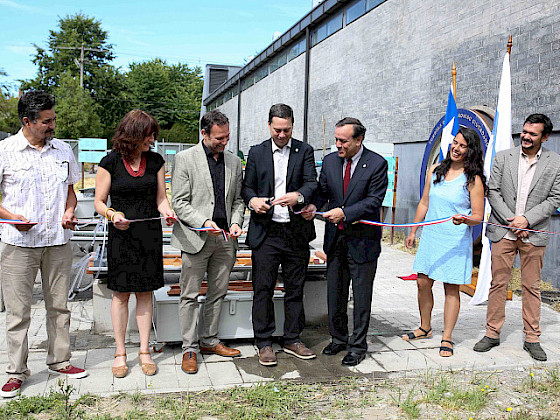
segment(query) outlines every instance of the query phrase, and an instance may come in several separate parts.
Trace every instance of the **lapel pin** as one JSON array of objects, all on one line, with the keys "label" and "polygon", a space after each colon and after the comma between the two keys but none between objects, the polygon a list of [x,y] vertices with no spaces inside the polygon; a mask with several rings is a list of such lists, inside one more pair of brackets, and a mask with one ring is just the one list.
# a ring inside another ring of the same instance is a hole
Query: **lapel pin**
[{"label": "lapel pin", "polygon": [[297,148],[296,147],[295,152],[298,152],[300,150]]},{"label": "lapel pin", "polygon": [[363,168],[366,168],[367,165],[365,164],[363,164]]}]

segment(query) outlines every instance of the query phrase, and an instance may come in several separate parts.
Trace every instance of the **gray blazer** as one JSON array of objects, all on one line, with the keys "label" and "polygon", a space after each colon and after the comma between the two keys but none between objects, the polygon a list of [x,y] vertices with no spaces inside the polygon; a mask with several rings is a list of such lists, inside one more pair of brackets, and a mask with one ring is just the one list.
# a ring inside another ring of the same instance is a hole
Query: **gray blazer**
[{"label": "gray blazer", "polygon": [[[560,205],[560,155],[544,148],[537,163],[535,173],[530,188],[524,215],[529,223],[529,228],[537,230],[549,230],[550,216]],[[489,188],[488,199],[492,209],[489,220],[491,222],[505,225],[509,224],[508,218],[515,216],[518,181],[518,171],[520,155],[520,146],[497,153],[493,164],[489,181]],[[495,226],[487,225],[486,236],[493,242],[498,242],[506,235],[507,229]],[[546,234],[530,233],[528,239],[533,246],[546,246],[550,236]]]},{"label": "gray blazer", "polygon": [[[201,143],[195,146],[176,154],[172,180],[172,206],[179,220],[174,226],[171,241],[172,246],[190,254],[199,253],[209,235],[204,232],[191,231],[188,227],[202,227],[206,220],[212,220],[215,205],[213,185],[206,154]],[[242,177],[241,159],[226,150],[224,154],[225,172],[225,200],[227,221],[229,225],[237,223],[242,227],[245,206],[241,197]],[[231,238],[235,245],[237,250],[237,240]]]}]

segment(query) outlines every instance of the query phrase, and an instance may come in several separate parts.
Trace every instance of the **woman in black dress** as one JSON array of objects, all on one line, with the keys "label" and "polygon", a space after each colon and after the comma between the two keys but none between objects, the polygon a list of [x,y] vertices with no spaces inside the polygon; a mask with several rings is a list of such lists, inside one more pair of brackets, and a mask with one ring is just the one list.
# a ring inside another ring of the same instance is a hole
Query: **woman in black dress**
[{"label": "woman in black dress", "polygon": [[[131,292],[136,294],[136,317],[140,338],[139,362],[145,375],[154,375],[157,368],[150,355],[149,340],[152,323],[152,291],[164,286],[162,248],[162,232],[160,214],[164,216],[169,226],[175,221],[175,215],[169,204],[165,188],[165,171],[163,157],[149,150],[158,134],[159,128],[157,122],[150,114],[137,109],[129,112],[121,121],[113,138],[113,150],[100,162],[96,177],[95,209],[110,220],[108,244],[108,288],[113,291],[111,314],[116,344],[116,352],[112,369],[114,377],[124,377],[127,373],[125,339],[128,317],[128,303]],[[111,200],[111,209],[106,204],[109,196]],[[134,222],[129,222],[135,219],[154,219]]]}]

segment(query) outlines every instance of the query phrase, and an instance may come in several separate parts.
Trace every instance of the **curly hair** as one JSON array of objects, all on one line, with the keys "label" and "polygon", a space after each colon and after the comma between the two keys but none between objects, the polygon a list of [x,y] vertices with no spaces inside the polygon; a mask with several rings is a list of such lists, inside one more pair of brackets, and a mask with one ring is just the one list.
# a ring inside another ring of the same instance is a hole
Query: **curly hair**
[{"label": "curly hair", "polygon": [[[464,162],[464,170],[467,180],[465,187],[467,190],[470,185],[474,184],[477,175],[480,177],[484,187],[484,193],[487,194],[488,190],[486,183],[486,178],[484,174],[484,158],[479,137],[475,130],[461,126],[458,133],[462,134],[467,143],[467,150]],[[452,162],[449,149],[445,159],[433,170],[436,177],[434,184],[441,182],[445,177],[449,170]]]},{"label": "curly hair", "polygon": [[148,113],[138,109],[134,109],[126,114],[120,122],[113,137],[113,149],[121,154],[126,161],[131,162],[134,158],[144,139],[152,134],[156,140],[159,132],[159,126],[155,118]]}]

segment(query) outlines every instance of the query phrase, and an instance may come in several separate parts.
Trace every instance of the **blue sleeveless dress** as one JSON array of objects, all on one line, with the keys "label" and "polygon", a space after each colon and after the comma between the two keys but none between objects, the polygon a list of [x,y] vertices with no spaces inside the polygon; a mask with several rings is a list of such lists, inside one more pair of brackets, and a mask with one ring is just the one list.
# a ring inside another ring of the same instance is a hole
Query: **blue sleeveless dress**
[{"label": "blue sleeveless dress", "polygon": [[[434,280],[452,284],[466,284],[471,283],[472,267],[472,227],[465,224],[456,225],[449,221],[444,223],[423,227],[419,245],[413,268],[414,272],[421,273]],[[429,197],[429,207],[425,220],[427,221],[451,216],[459,213],[467,215],[471,215],[471,207],[469,191],[465,188],[466,178],[464,173],[451,181],[444,181],[434,184],[435,175],[432,176]]]}]

